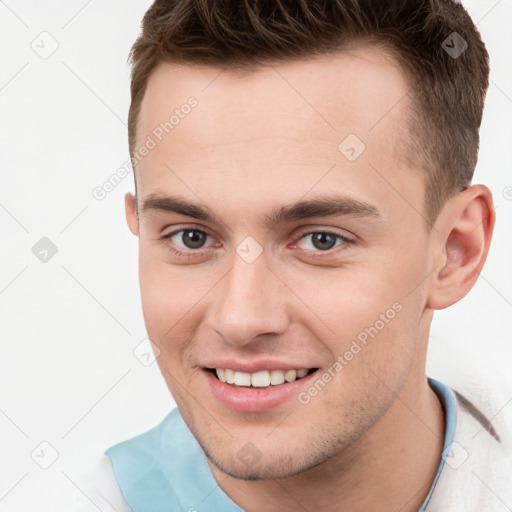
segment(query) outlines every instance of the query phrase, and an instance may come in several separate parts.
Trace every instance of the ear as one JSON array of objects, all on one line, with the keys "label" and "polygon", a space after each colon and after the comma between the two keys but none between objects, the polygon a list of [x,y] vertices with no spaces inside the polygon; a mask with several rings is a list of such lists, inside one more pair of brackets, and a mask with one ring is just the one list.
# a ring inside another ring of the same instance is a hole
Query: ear
[{"label": "ear", "polygon": [[484,265],[489,249],[495,222],[495,215],[491,190],[482,185],[472,185],[449,200],[443,209],[434,227],[436,235],[432,237],[436,270],[432,273],[427,306],[434,310],[443,309],[459,301],[468,293],[475,283]]},{"label": "ear", "polygon": [[139,233],[139,226],[137,206],[137,200],[135,196],[128,192],[125,196],[125,213],[128,226],[131,232],[137,237]]}]

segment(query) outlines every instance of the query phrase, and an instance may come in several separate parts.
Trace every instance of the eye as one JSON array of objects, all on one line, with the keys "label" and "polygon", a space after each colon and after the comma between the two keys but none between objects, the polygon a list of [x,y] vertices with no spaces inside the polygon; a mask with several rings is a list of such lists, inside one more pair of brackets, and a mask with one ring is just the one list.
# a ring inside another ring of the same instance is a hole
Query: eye
[{"label": "eye", "polygon": [[[350,239],[338,233],[327,231],[315,231],[304,234],[300,238],[298,243],[300,246],[300,241],[305,240],[308,242],[301,248],[308,251],[319,252],[325,252],[341,245],[344,245],[352,242]],[[341,242],[337,245],[336,245],[338,241]]]},{"label": "eye", "polygon": [[173,244],[182,249],[189,250],[194,250],[201,249],[209,236],[207,233],[197,229],[188,228],[186,229],[181,229],[165,235],[161,237],[161,239],[170,240]]},{"label": "eye", "polygon": [[[332,255],[338,252],[336,248],[343,250],[346,246],[355,242],[339,233],[324,230],[306,232],[302,234],[294,245],[307,252],[312,253],[310,257],[319,257]],[[209,249],[206,246],[208,238],[212,237],[205,232],[192,227],[188,227],[173,231],[160,237],[160,240],[169,240],[172,245],[168,247],[171,252],[179,256],[188,257],[192,257],[205,252]]]}]

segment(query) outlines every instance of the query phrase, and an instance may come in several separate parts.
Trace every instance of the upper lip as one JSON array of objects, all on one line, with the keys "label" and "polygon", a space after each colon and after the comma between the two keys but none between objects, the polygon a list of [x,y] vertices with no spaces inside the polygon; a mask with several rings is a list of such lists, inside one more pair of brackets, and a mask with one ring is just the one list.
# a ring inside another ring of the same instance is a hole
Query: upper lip
[{"label": "upper lip", "polygon": [[230,358],[207,361],[202,366],[209,369],[220,368],[249,373],[255,373],[261,371],[284,370],[292,370],[318,368],[318,366],[313,366],[309,364],[304,365],[300,363],[294,363],[265,359],[267,360],[244,361]]}]

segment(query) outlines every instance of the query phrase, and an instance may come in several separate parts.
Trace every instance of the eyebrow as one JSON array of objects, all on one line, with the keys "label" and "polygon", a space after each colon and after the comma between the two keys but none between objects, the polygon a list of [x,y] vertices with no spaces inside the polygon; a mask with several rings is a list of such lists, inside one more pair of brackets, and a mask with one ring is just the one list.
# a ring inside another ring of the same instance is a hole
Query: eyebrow
[{"label": "eyebrow", "polygon": [[[375,206],[369,203],[346,196],[326,196],[308,200],[304,200],[288,205],[278,207],[264,217],[266,227],[272,228],[278,224],[315,217],[336,216],[367,217],[381,220],[385,217]],[[164,196],[151,194],[143,200],[141,208],[142,213],[153,211],[172,212],[197,219],[220,224],[225,224],[211,209],[204,205],[196,204],[175,196]]]}]

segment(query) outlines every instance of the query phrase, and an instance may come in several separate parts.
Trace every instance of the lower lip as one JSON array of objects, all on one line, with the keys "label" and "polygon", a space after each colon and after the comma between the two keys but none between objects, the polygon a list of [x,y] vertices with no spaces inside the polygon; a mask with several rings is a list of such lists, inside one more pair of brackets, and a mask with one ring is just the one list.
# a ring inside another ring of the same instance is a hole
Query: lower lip
[{"label": "lower lip", "polygon": [[290,399],[297,396],[301,390],[314,376],[317,372],[309,374],[302,378],[292,382],[279,385],[261,388],[247,387],[240,387],[222,382],[209,371],[204,370],[210,390],[219,401],[227,407],[233,410],[241,412],[260,412],[272,409],[278,407]]}]

